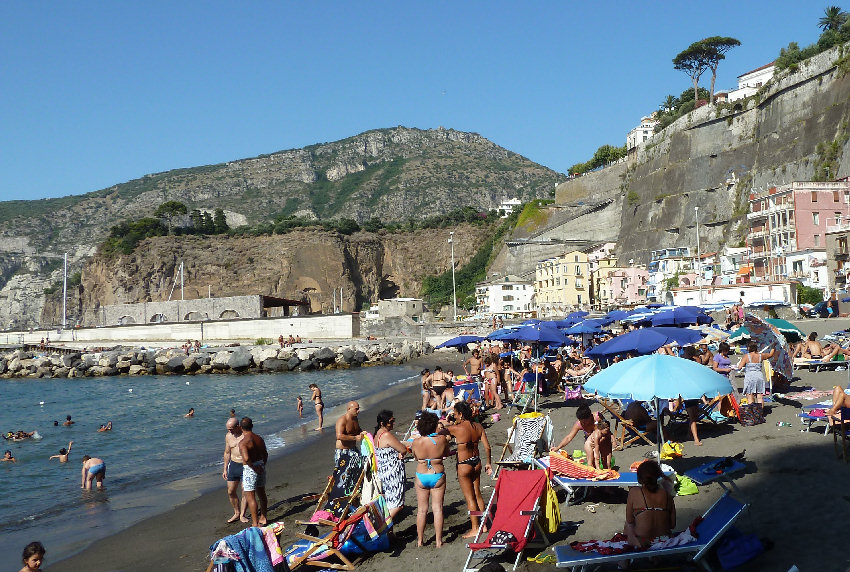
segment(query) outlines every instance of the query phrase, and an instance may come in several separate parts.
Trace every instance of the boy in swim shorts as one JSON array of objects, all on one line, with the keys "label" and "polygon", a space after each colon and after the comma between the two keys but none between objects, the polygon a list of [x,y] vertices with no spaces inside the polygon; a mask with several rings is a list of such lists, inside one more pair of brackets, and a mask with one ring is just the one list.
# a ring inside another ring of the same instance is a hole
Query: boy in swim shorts
[{"label": "boy in swim shorts", "polygon": [[82,457],[81,489],[82,488],[90,491],[92,482],[96,481],[97,489],[103,489],[103,481],[106,471],[105,461],[99,458],[93,458],[86,455]]}]

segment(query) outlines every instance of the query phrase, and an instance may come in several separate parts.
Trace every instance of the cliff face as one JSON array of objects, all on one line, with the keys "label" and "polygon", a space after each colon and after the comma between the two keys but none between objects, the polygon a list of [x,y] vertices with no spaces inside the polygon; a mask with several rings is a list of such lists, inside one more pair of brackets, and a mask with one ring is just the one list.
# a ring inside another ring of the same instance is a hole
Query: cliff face
[{"label": "cliff face", "polygon": [[[82,316],[84,323],[93,323],[99,305],[167,300],[176,276],[179,278],[171,299],[180,298],[179,265],[184,262],[184,295],[186,299],[227,296],[257,294],[297,299],[306,294],[314,311],[332,311],[334,291],[338,301],[342,287],[342,311],[360,311],[365,304],[393,296],[419,296],[424,276],[449,270],[451,256],[447,230],[425,230],[409,233],[359,233],[349,236],[317,230],[301,230],[282,235],[247,238],[210,237],[158,237],[144,241],[133,254],[114,258],[94,257],[83,267],[80,287],[70,293],[74,298],[69,307],[72,325]],[[480,226],[462,225],[456,228],[455,261],[459,267],[470,260],[487,236]],[[61,323],[62,307],[60,293],[49,298],[40,317],[43,324]]]},{"label": "cliff face", "polygon": [[[850,156],[847,152],[850,116],[850,79],[835,63],[843,54],[837,49],[819,55],[803,64],[797,72],[778,76],[759,95],[742,105],[699,108],[656,135],[629,157],[629,161],[561,184],[556,191],[556,204],[594,203],[611,200],[619,211],[618,254],[621,260],[647,263],[652,249],[678,246],[695,246],[697,206],[701,246],[705,252],[740,243],[746,231],[747,198],[751,190],[789,183],[795,180],[812,180],[818,166],[830,166],[829,178],[850,176]],[[824,146],[833,142],[839,147],[838,157],[832,160],[823,152]]]}]

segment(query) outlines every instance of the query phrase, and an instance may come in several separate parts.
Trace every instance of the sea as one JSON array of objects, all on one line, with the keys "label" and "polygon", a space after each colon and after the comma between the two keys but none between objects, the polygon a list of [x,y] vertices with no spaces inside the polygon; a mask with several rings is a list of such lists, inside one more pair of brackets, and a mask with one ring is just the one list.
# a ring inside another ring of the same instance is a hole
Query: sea
[{"label": "sea", "polygon": [[[224,484],[221,477],[225,424],[233,407],[238,417],[251,416],[255,432],[264,437],[271,456],[279,456],[316,438],[317,420],[308,385],[315,382],[321,389],[325,406],[325,428],[331,432],[340,409],[350,400],[373,396],[418,383],[418,370],[412,364],[296,373],[266,374],[115,377],[71,379],[0,380],[0,431],[37,431],[36,438],[18,442],[2,441],[0,451],[11,450],[17,463],[0,462],[0,552],[4,565],[15,563],[24,545],[36,539],[44,543],[53,562],[82,550],[97,539],[107,536]],[[103,458],[107,466],[104,491],[85,491],[80,488],[82,455]],[[73,441],[69,463],[48,459],[69,443]],[[303,396],[304,418],[299,418],[296,409],[296,397]],[[98,432],[99,427],[111,420],[112,431]],[[71,415],[74,425],[62,426],[67,415]],[[184,417],[190,407],[196,410],[193,418]]]}]

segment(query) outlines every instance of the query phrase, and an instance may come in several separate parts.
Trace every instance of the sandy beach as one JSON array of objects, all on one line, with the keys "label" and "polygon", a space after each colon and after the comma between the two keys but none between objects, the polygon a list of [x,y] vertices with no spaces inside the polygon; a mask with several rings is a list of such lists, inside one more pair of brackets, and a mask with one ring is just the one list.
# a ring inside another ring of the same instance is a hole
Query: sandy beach
[{"label": "sandy beach", "polygon": [[[784,400],[767,411],[767,423],[753,427],[700,424],[702,447],[697,447],[683,435],[684,458],[668,463],[680,473],[712,459],[746,451],[747,469],[733,479],[751,508],[738,523],[740,529],[771,540],[773,547],[746,567],[749,571],[788,570],[794,563],[802,570],[846,570],[850,563],[845,547],[844,515],[850,508],[850,495],[844,489],[850,466],[833,454],[833,436],[824,436],[822,425],[810,433],[803,432],[797,415],[800,405],[816,401]],[[216,540],[239,530],[238,525],[225,525],[229,510],[223,483],[220,488],[98,542],[74,556],[58,562],[51,562],[49,548],[45,569],[54,572],[66,571],[205,570],[208,563],[208,546]],[[400,539],[391,552],[372,555],[358,566],[363,571],[402,569],[414,571],[462,567],[468,551],[460,535],[468,529],[468,519],[452,462],[446,463],[448,482],[445,506],[447,544],[439,550],[433,545],[433,527],[425,535],[430,544],[420,549],[415,546],[415,491],[407,490],[406,506],[394,530]],[[333,432],[331,428],[309,446],[271,461],[269,471],[270,521],[283,521],[287,526],[280,543],[291,541],[299,529],[293,521],[310,516],[315,505],[301,497],[320,492],[333,465]],[[579,540],[604,539],[623,529],[625,491],[601,495],[597,489],[581,504],[567,507],[561,504],[563,526],[551,539],[555,545]],[[406,429],[420,403],[418,386],[410,386],[387,400],[364,400],[360,418],[362,428],[373,432],[376,412],[384,407],[394,410],[399,433]],[[700,494],[676,498],[679,530],[688,524],[723,493],[718,483],[698,488]],[[847,385],[848,371],[813,373],[797,369],[791,392],[810,386],[822,390]],[[541,410],[550,414],[556,427],[555,438],[560,439],[575,419],[575,406],[565,404],[559,395],[543,400]],[[439,364],[458,370],[463,357],[456,353],[438,353],[418,360],[424,368]],[[814,329],[822,334],[850,325],[849,320],[811,320],[797,323],[807,333]],[[497,459],[511,420],[506,418],[486,428]],[[653,448],[634,445],[614,455],[622,471]],[[485,475],[481,480],[484,497],[489,499],[494,481]],[[553,566],[524,562],[521,569],[536,570]],[[412,486],[413,464],[407,464],[408,486]],[[781,420],[792,426],[776,427]],[[569,449],[580,447],[578,438]],[[585,510],[595,504],[595,513]],[[17,559],[5,558],[11,566]],[[541,550],[529,550],[530,557]]]}]

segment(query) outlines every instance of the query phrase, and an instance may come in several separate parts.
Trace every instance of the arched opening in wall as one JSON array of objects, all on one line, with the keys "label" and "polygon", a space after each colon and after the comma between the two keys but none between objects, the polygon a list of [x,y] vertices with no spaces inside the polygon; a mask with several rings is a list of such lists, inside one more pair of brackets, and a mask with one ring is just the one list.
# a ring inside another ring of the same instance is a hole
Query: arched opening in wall
[{"label": "arched opening in wall", "polygon": [[680,280],[682,286],[687,287],[689,287],[691,284],[689,279],[684,277],[683,276]]},{"label": "arched opening in wall", "polygon": [[207,320],[208,318],[208,313],[202,313],[193,311],[188,313],[184,317],[184,321],[194,321]]},{"label": "arched opening in wall", "polygon": [[743,109],[743,105],[740,103],[738,103],[733,106],[733,111],[742,111]]},{"label": "arched opening in wall", "polygon": [[167,321],[167,319],[165,315],[161,313],[157,313],[152,316],[150,320],[151,323],[162,323]]},{"label": "arched opening in wall", "polygon": [[135,320],[132,316],[127,315],[120,317],[118,320],[118,325],[136,324]]},{"label": "arched opening in wall", "polygon": [[239,313],[233,310],[225,310],[219,315],[220,319],[234,319],[239,317]]}]

